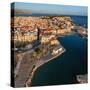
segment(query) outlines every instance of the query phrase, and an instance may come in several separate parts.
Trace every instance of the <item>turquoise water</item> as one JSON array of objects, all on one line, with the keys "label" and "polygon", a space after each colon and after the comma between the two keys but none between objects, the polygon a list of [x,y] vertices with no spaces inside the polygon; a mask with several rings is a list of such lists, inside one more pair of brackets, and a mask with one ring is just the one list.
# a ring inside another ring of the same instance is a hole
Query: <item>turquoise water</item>
[{"label": "turquoise water", "polygon": [[32,81],[32,86],[36,86],[51,85],[56,85],[67,84],[71,84],[76,83],[75,76],[79,74],[82,74],[87,73],[87,39],[84,39],[80,37],[77,35],[70,35],[68,36],[59,38],[60,41],[62,45],[63,45],[66,50],[67,51],[55,59],[51,61],[46,64],[45,64],[39,68],[38,69],[36,72]]}]

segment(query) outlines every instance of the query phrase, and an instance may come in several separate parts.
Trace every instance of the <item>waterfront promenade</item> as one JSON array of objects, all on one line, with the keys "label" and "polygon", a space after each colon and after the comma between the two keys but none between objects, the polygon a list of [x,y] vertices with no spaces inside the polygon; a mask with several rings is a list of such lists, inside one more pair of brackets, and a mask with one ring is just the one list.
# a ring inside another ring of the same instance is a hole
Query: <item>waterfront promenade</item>
[{"label": "waterfront promenade", "polygon": [[61,55],[61,54],[65,52],[65,51],[64,47],[61,46],[59,47],[62,47],[62,50],[56,54],[54,55],[49,55],[38,60],[31,61],[30,58],[30,56],[31,52],[29,51],[27,51],[21,54],[22,58],[22,61],[21,59],[19,63],[18,61],[19,65],[19,67],[17,63],[18,68],[17,73],[15,74],[17,74],[15,78],[15,87],[27,87],[31,86],[32,80],[34,74],[37,69],[38,68],[44,64],[50,61],[51,60],[55,59],[56,58]]}]

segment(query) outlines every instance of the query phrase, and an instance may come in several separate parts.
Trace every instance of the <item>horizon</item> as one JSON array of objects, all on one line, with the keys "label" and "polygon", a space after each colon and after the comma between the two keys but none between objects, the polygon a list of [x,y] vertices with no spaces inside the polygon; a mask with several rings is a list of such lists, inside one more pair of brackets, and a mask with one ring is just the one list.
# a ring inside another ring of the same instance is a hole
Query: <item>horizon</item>
[{"label": "horizon", "polygon": [[[88,7],[84,6],[77,6],[65,5],[51,4],[46,4],[32,3],[17,2],[13,3],[12,2],[11,7],[11,8],[15,10],[16,11],[21,10],[21,14],[23,12],[26,14],[48,14],[52,15],[50,14],[63,15],[71,15],[84,16],[88,16],[88,12],[86,11],[88,11]],[[14,5],[15,7],[12,6],[14,3]]]}]

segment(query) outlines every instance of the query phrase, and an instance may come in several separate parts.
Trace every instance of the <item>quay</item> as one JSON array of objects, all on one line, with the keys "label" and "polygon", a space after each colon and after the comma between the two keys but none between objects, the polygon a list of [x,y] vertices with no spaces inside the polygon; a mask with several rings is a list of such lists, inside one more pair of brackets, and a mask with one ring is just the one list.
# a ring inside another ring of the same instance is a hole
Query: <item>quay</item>
[{"label": "quay", "polygon": [[30,53],[32,52],[27,51],[22,54],[21,52],[22,60],[19,61],[18,59],[18,63],[15,71],[17,71],[17,73],[15,74],[18,74],[14,76],[16,76],[15,79],[15,87],[30,87],[32,82],[32,79],[34,74],[37,69],[38,68],[44,64],[56,58],[66,51],[64,48],[64,46],[63,48],[60,44],[60,47],[63,49],[59,49],[61,50],[57,52],[59,53],[57,53],[53,55],[54,54],[50,55],[49,55],[38,60],[32,61],[28,58],[30,58]]},{"label": "quay", "polygon": [[87,29],[81,26],[76,26],[76,24],[73,28],[73,32],[74,31],[79,35],[86,38],[88,37],[88,34]]}]

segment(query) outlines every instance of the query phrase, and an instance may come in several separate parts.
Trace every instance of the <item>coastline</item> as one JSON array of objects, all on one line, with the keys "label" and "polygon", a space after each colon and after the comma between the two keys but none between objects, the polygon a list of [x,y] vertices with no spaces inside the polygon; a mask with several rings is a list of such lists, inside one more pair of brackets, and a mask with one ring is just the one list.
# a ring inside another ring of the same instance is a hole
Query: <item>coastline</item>
[{"label": "coastline", "polygon": [[[31,57],[30,56],[29,54],[32,52],[29,51],[22,53],[19,55],[19,60],[15,69],[15,78],[14,76],[15,80],[15,87],[27,87],[31,86],[32,80],[33,77],[35,72],[39,67],[48,62],[56,58],[66,51],[64,47],[61,45],[62,49],[62,51],[59,51],[57,54],[44,57],[39,60],[34,61],[36,62],[31,62],[31,60],[27,59]],[[21,59],[22,54],[23,56]]]},{"label": "coastline", "polygon": [[[32,80],[37,69],[41,67],[43,65],[52,60],[56,58],[67,50],[64,49],[63,46],[61,47],[65,50],[63,50],[55,55],[53,57],[51,54],[51,57],[50,55],[48,59],[48,56],[44,57],[39,60],[35,60],[35,62],[32,61],[32,62],[29,61],[29,57],[27,60],[27,56],[28,58],[30,53],[30,48],[27,53],[27,51],[24,52],[25,55],[22,56],[21,54],[22,58],[22,59],[20,63],[23,64],[27,64],[27,67],[24,66],[19,64],[20,65],[16,65],[20,68],[16,68],[16,74],[17,76],[20,75],[19,78],[19,79],[23,81],[20,81],[16,79],[15,83],[16,81],[16,85],[15,87],[19,86],[17,87],[25,87],[23,86],[28,87],[32,86]],[[81,33],[75,32],[75,30],[71,30],[73,31],[62,35],[60,35],[60,37],[64,37],[70,35],[77,34],[78,36],[78,34],[81,35],[83,34]],[[21,86],[17,85],[19,83],[21,83]],[[82,31],[82,29],[78,30],[81,31]],[[26,63],[23,63],[24,62]],[[30,68],[27,68],[28,67]],[[25,72],[22,72],[23,71]],[[29,74],[26,74],[27,73]]]},{"label": "coastline", "polygon": [[[31,86],[33,77],[37,69],[41,67],[43,65],[52,60],[53,60],[66,51],[65,48],[63,51],[55,56],[44,62],[40,64],[38,65],[40,66],[36,66],[31,73],[27,81],[26,82],[25,86],[28,87],[30,87]],[[31,77],[30,78],[30,76],[31,76]]]}]

